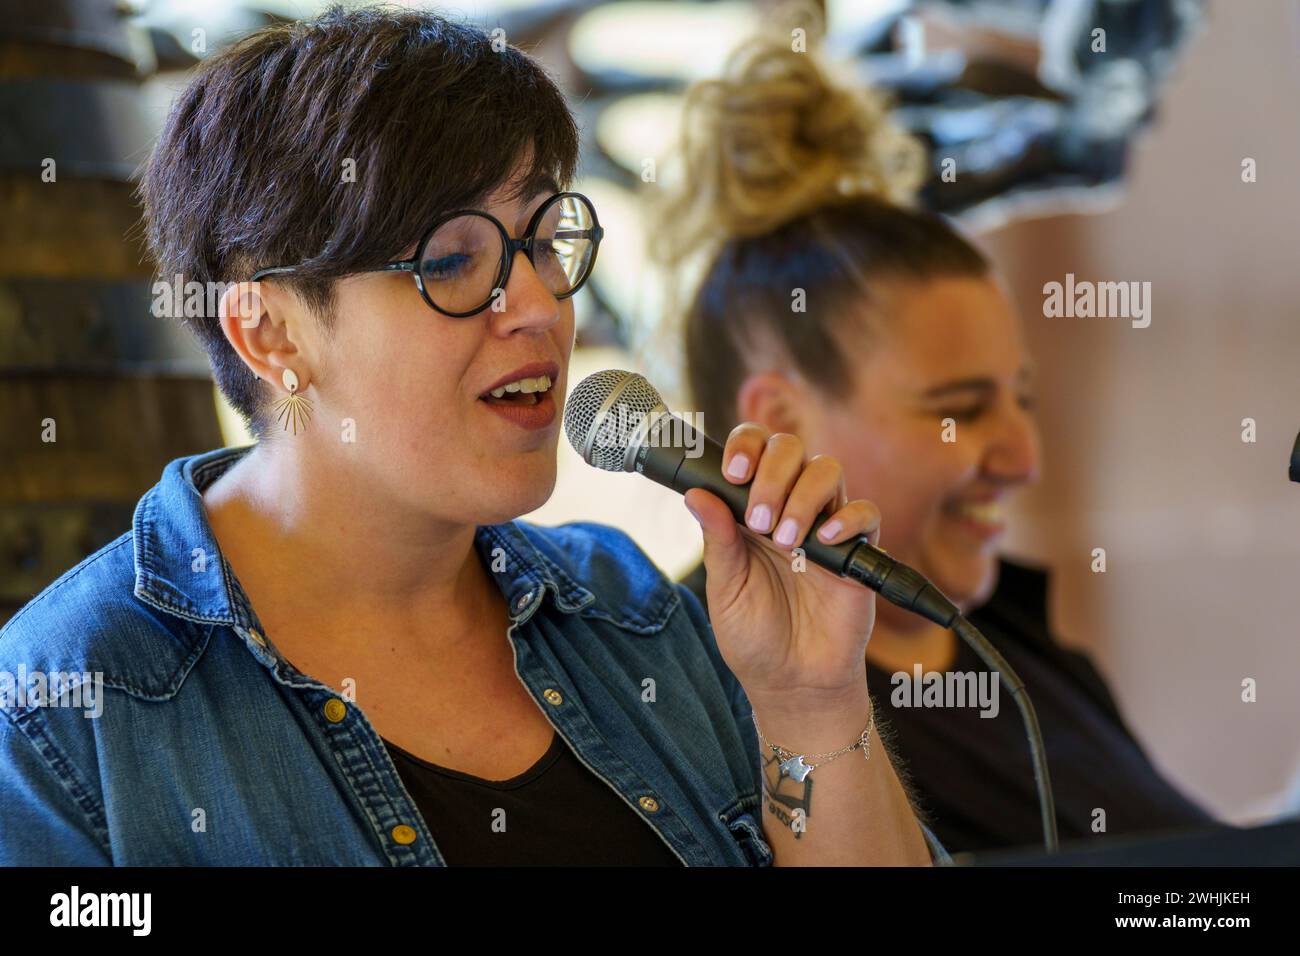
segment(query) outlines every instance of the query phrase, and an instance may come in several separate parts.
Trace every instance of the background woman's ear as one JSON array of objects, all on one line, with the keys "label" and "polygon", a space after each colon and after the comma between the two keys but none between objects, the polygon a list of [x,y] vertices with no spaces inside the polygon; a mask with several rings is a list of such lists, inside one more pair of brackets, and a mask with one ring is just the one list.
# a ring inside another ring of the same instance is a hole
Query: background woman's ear
[{"label": "background woman's ear", "polygon": [[768,370],[751,374],[741,384],[736,397],[737,422],[751,421],[761,423],[772,432],[782,432],[800,435],[808,414],[805,388],[782,372]]}]

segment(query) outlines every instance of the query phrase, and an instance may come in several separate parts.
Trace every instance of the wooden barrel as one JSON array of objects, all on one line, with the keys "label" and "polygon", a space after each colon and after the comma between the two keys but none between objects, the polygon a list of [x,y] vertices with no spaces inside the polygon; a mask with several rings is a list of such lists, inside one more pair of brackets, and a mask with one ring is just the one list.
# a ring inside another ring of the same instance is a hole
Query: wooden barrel
[{"label": "wooden barrel", "polygon": [[0,27],[0,247],[0,622],[80,559],[130,529],[135,504],[171,459],[222,445],[208,364],[203,354],[177,320],[153,316],[152,267],[142,243],[134,181],[158,132],[144,107],[141,71],[124,17],[127,9],[109,0],[47,0]]}]

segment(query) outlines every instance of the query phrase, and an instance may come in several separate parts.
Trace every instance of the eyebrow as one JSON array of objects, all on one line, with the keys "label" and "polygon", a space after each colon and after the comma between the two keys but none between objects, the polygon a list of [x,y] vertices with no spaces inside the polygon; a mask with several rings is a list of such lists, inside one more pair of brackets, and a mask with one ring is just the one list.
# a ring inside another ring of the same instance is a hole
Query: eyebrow
[{"label": "eyebrow", "polygon": [[550,171],[538,171],[530,176],[511,191],[506,198],[514,200],[526,199],[530,202],[542,195],[550,195],[560,191],[554,176]]},{"label": "eyebrow", "polygon": [[[557,183],[553,174],[547,171],[541,171],[532,175],[509,193],[507,198],[524,202],[525,208],[532,207],[539,197],[552,195],[560,191]],[[520,219],[515,226],[516,231],[520,231],[525,228],[533,213],[529,212],[521,215]]]},{"label": "eyebrow", "polygon": [[[939,399],[966,392],[974,392],[982,395],[990,393],[996,390],[997,384],[994,379],[987,377],[971,377],[941,384],[928,389],[922,393],[922,398],[929,400]],[[1017,377],[1021,383],[1025,383],[1032,377],[1033,367],[1028,365],[1021,368],[1017,373]]]},{"label": "eyebrow", "polygon": [[956,393],[969,392],[976,392],[985,393],[993,391],[996,386],[992,379],[984,378],[969,378],[942,384],[928,389],[921,394],[924,399],[936,399],[946,397]]},{"label": "eyebrow", "polygon": [[551,173],[547,172],[535,178],[533,183],[534,189],[533,195],[534,197],[540,193],[552,194],[560,191],[559,185],[555,178]]}]

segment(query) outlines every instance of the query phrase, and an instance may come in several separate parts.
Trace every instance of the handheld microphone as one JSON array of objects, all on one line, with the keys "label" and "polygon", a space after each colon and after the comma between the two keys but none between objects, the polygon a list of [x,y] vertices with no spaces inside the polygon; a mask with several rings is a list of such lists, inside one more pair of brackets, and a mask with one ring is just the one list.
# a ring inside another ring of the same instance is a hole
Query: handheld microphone
[{"label": "handheld microphone", "polygon": [[[720,471],[724,448],[682,419],[671,414],[657,390],[640,374],[612,369],[594,373],[576,385],[565,403],[564,428],[571,445],[586,462],[603,470],[639,473],[681,494],[692,488],[706,489],[724,500],[742,527],[750,486],[728,483]],[[1022,716],[1031,754],[1046,850],[1054,853],[1058,844],[1054,802],[1041,734],[1034,709],[1022,682],[1006,660],[939,590],[913,569],[892,558],[861,535],[834,546],[817,539],[816,530],[828,517],[820,514],[802,545],[806,556],[821,567],[873,589],[890,602],[952,629],[1006,684]]]},{"label": "handheld microphone", "polygon": [[[564,408],[564,427],[570,443],[585,461],[602,470],[636,472],[680,493],[700,487],[722,498],[743,527],[750,483],[732,484],[722,476],[723,447],[687,422],[671,414],[657,390],[640,374],[608,369],[587,377],[575,387]],[[801,546],[808,560],[840,576],[858,581],[894,604],[950,628],[960,611],[922,575],[871,544],[864,534],[837,544],[827,544],[816,537],[816,531],[830,516],[819,514]]]}]

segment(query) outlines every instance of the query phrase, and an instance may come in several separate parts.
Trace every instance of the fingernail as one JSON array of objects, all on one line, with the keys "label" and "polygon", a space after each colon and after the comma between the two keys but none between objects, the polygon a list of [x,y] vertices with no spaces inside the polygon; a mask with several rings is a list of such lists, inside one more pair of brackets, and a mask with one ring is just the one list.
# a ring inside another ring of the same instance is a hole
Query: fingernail
[{"label": "fingernail", "polygon": [[765,533],[771,528],[772,516],[770,508],[766,505],[761,504],[755,507],[751,512],[749,522],[751,529],[756,531]]},{"label": "fingernail", "polygon": [[797,531],[797,522],[791,518],[787,518],[780,525],[774,535],[774,540],[779,544],[788,547],[793,545]]},{"label": "fingernail", "polygon": [[836,519],[827,522],[818,529],[818,537],[824,540],[829,541],[838,535],[843,530],[843,525],[840,520]]},{"label": "fingernail", "polygon": [[727,476],[738,479],[743,479],[747,474],[749,467],[749,457],[743,453],[737,453],[731,460],[727,467],[726,472]]},{"label": "fingernail", "polygon": [[686,508],[691,514],[695,519],[697,523],[701,521],[699,513],[687,503],[683,502]]}]

